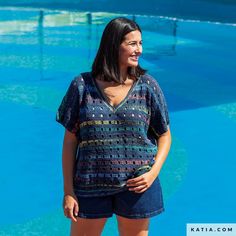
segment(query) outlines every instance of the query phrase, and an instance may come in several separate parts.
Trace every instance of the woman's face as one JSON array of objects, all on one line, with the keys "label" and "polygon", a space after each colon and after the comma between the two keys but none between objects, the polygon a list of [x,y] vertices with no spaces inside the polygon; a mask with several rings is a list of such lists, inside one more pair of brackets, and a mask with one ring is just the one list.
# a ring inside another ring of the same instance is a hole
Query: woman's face
[{"label": "woman's face", "polygon": [[138,66],[138,59],[142,52],[142,42],[141,33],[137,30],[135,31],[133,31],[125,35],[124,39],[120,46],[119,53],[119,59],[120,69],[126,69],[129,67],[134,67]]}]

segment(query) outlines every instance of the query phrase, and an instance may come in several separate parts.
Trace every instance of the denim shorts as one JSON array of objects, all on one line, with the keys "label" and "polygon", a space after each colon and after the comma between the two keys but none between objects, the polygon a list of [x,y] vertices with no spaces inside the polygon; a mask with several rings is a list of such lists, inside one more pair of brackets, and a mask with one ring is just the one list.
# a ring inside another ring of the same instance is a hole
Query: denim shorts
[{"label": "denim shorts", "polygon": [[95,197],[85,197],[77,196],[79,204],[79,210],[78,217],[91,219],[112,217],[113,213],[117,215],[132,219],[148,218],[159,214],[164,211],[163,199],[161,186],[158,176],[149,188],[145,192],[141,193],[136,193],[133,191],[126,190],[112,195]]}]

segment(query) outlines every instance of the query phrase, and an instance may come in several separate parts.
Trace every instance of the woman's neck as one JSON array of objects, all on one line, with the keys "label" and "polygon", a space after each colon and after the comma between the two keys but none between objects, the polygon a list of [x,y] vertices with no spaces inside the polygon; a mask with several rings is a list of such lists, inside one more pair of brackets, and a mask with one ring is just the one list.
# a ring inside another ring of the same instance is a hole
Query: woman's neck
[{"label": "woman's neck", "polygon": [[128,77],[127,68],[120,68],[120,76],[124,82],[128,79]]}]

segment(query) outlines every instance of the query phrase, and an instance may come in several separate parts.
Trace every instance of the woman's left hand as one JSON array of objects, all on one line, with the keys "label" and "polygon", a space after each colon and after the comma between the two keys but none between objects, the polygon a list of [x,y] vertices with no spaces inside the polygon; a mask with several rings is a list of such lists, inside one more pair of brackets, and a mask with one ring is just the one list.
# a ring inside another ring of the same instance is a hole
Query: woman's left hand
[{"label": "woman's left hand", "polygon": [[148,172],[144,173],[144,174],[132,179],[127,180],[126,185],[128,187],[129,191],[134,191],[136,193],[141,193],[147,190],[152,184],[157,176],[158,175],[154,174],[151,170]]}]

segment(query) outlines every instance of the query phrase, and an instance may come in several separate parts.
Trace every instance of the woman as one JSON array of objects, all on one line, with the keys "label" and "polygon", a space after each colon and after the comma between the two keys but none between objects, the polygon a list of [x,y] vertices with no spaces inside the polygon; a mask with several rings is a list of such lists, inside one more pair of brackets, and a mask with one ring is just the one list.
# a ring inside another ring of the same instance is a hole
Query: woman
[{"label": "woman", "polygon": [[[66,128],[63,145],[63,158],[64,194],[63,207],[65,216],[71,219],[71,236],[89,235],[93,236],[100,235],[107,219],[115,213],[117,217],[119,232],[121,236],[148,235],[149,218],[164,211],[161,187],[158,176],[169,151],[171,142],[168,112],[164,96],[156,80],[149,75],[139,66],[138,61],[142,51],[141,28],[134,22],[125,18],[116,18],[109,22],[103,33],[99,49],[92,67],[92,72],[83,73],[73,80],[58,110],[56,120]],[[140,168],[141,172],[136,171]]]}]

